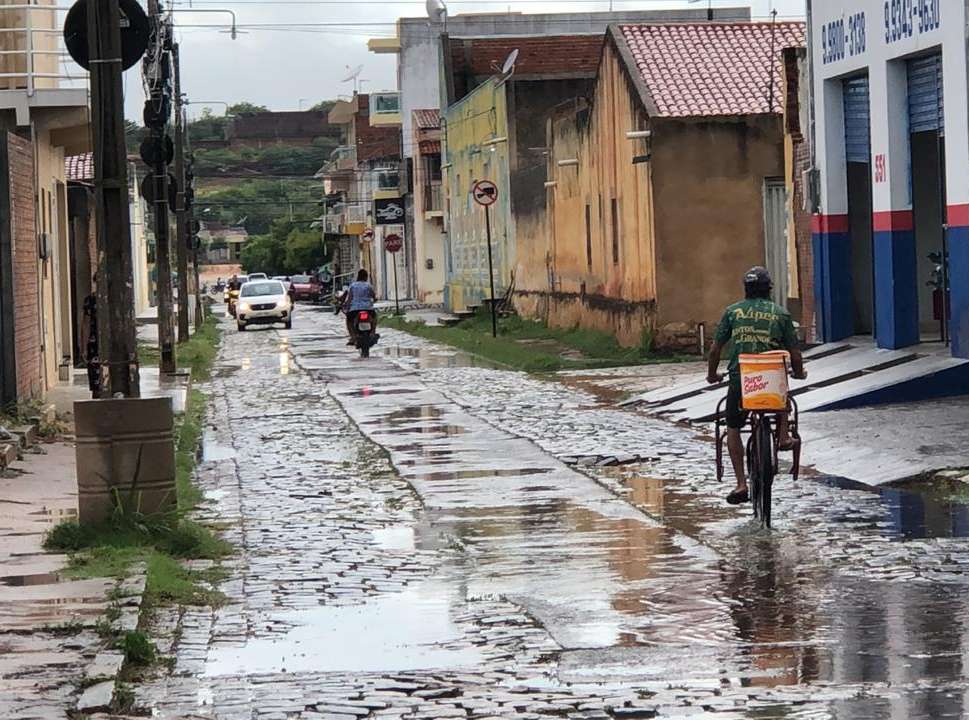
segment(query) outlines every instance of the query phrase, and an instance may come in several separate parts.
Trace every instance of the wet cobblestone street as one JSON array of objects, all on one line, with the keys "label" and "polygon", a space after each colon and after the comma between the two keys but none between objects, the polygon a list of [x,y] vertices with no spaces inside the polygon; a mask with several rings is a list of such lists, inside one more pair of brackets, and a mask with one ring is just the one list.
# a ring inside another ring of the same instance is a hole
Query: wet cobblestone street
[{"label": "wet cobblestone street", "polygon": [[969,711],[964,669],[969,659],[967,579],[969,516],[964,505],[940,504],[901,490],[868,491],[831,478],[780,479],[775,487],[775,530],[761,531],[743,510],[726,507],[713,473],[712,443],[695,431],[624,410],[572,384],[489,367],[467,356],[387,329],[375,356],[363,362],[346,346],[340,318],[302,307],[291,331],[227,332],[213,379],[204,389],[212,401],[198,481],[207,498],[202,514],[239,548],[218,588],[227,599],[220,607],[158,612],[152,630],[161,650],[176,657],[172,669],[137,688],[136,706],[156,716],[280,720],[291,718],[638,718],[653,717],[798,718],[964,717]]}]

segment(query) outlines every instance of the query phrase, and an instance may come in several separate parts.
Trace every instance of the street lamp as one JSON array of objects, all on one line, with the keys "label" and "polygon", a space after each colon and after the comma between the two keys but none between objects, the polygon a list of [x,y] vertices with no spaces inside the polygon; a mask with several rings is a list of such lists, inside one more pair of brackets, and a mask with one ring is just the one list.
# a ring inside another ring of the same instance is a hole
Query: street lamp
[{"label": "street lamp", "polygon": [[231,17],[231,24],[230,35],[233,40],[237,39],[238,32],[236,16],[233,10],[225,9],[200,9],[178,8],[171,8],[171,12],[190,13],[228,13]]}]

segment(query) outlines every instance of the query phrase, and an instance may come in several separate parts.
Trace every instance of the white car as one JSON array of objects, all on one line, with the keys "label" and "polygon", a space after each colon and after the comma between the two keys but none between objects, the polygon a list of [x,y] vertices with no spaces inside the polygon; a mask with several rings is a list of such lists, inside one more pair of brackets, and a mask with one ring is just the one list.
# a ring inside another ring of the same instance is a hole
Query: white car
[{"label": "white car", "polygon": [[236,309],[237,329],[243,332],[249,324],[270,324],[283,323],[288,330],[292,327],[292,302],[284,286],[280,281],[272,280],[251,280],[242,286]]},{"label": "white car", "polygon": [[249,280],[264,280],[268,279],[267,273],[258,272],[256,273],[252,273],[248,276]]}]

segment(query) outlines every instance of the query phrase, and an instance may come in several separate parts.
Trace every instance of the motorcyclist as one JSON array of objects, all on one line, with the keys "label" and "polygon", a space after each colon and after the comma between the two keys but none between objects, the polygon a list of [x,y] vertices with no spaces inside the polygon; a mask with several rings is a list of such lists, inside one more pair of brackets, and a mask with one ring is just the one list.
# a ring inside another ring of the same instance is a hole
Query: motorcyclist
[{"label": "motorcyclist", "polygon": [[[343,301],[343,308],[346,314],[346,319],[349,338],[347,345],[352,346],[356,344],[356,340],[354,331],[356,315],[359,311],[368,310],[372,317],[373,329],[376,330],[377,317],[374,308],[375,292],[368,280],[369,276],[365,268],[358,271],[356,281],[350,284],[345,293]],[[379,340],[379,335],[374,334],[374,338]]]}]

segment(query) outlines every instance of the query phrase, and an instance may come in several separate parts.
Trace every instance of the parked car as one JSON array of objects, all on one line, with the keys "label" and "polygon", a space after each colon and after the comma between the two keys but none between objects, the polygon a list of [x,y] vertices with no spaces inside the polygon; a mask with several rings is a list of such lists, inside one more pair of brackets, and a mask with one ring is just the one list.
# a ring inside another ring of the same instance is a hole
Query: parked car
[{"label": "parked car", "polygon": [[250,273],[248,277],[251,280],[265,280],[269,279],[266,273],[258,272],[256,273]]},{"label": "parked car", "polygon": [[270,324],[283,323],[287,329],[292,328],[292,316],[293,304],[282,283],[278,281],[266,279],[247,282],[241,289],[236,308],[237,329],[243,332],[250,324]]},{"label": "parked car", "polygon": [[309,300],[315,302],[319,302],[322,297],[322,286],[318,278],[314,275],[293,275],[291,278],[295,300]]}]

